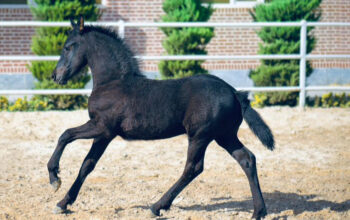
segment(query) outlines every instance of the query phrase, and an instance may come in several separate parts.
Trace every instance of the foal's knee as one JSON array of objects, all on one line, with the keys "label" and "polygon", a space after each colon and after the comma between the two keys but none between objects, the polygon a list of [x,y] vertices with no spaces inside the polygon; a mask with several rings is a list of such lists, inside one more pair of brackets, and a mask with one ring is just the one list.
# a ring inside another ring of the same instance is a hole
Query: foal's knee
[{"label": "foal's knee", "polygon": [[71,138],[70,129],[66,129],[68,130],[65,130],[59,138],[58,143],[58,145],[64,145],[69,143]]},{"label": "foal's knee", "polygon": [[194,172],[195,176],[197,176],[203,172],[204,168],[203,163],[200,162],[196,164]]},{"label": "foal's knee", "polygon": [[199,164],[197,164],[194,169],[194,174],[193,172],[194,177],[196,177],[203,172],[203,164],[197,165]]}]

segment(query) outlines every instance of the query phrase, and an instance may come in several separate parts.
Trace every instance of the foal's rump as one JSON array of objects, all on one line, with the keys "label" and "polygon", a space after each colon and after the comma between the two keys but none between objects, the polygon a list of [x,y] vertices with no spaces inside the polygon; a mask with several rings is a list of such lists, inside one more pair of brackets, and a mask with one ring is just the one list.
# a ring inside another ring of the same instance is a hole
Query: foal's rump
[{"label": "foal's rump", "polygon": [[247,97],[248,92],[243,92],[237,91],[232,87],[222,80],[214,76],[208,75],[202,75],[196,77],[188,78],[188,85],[185,83],[183,87],[184,93],[190,94],[186,108],[186,112],[184,118],[184,126],[189,135],[193,135],[199,131],[209,134],[215,139],[217,136],[236,135],[243,118],[244,118],[252,131],[268,149],[273,150],[274,148],[274,138],[270,129],[260,116],[250,105],[250,103]]},{"label": "foal's rump", "polygon": [[188,81],[184,83],[180,91],[185,94],[189,94],[188,97],[183,123],[188,133],[195,132],[200,129],[206,131],[215,137],[215,135],[220,135],[227,132],[235,133],[232,131],[237,130],[242,121],[242,116],[240,104],[235,94],[235,89],[222,80],[214,76],[208,75],[201,75],[188,78]]}]

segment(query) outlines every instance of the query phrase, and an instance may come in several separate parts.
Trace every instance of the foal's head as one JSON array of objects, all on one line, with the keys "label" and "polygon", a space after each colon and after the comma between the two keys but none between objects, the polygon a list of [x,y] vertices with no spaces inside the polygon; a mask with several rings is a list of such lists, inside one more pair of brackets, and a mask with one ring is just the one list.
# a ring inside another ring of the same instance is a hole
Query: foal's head
[{"label": "foal's head", "polygon": [[118,79],[124,79],[132,77],[144,77],[139,70],[138,63],[132,52],[122,39],[118,37],[112,29],[95,26],[84,26],[84,21],[82,17],[76,24],[72,19],[71,22],[73,28],[66,41],[58,63],[52,75],[54,81],[60,84],[64,84],[71,78],[78,73],[89,63],[93,76],[94,85],[98,85]]},{"label": "foal's head", "polygon": [[84,21],[82,16],[76,24],[72,19],[71,24],[73,28],[68,37],[64,45],[64,47],[61,53],[60,58],[52,74],[52,79],[56,82],[60,84],[64,84],[73,76],[80,72],[87,64],[87,60],[85,54],[85,50],[86,46],[83,43],[83,39],[82,35],[84,30]]}]

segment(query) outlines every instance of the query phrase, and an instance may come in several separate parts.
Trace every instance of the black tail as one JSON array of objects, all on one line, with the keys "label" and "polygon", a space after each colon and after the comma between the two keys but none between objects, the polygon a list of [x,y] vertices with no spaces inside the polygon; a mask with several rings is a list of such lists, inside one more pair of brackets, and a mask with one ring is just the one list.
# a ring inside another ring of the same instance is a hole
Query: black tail
[{"label": "black tail", "polygon": [[252,107],[251,109],[250,103],[247,97],[248,97],[248,92],[243,92],[235,91],[235,93],[241,105],[242,113],[244,119],[247,123],[249,127],[253,132],[259,139],[269,150],[273,150],[274,148],[274,138],[272,133],[270,129],[266,124],[258,113]]}]

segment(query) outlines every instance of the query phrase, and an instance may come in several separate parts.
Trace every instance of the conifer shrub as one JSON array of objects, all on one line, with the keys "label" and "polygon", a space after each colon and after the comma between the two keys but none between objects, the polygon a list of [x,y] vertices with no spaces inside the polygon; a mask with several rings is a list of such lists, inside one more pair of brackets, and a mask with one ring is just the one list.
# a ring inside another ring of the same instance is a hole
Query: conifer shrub
[{"label": "conifer shrub", "polygon": [[[319,7],[322,0],[311,0],[307,1],[293,0],[274,0],[270,3],[257,5],[250,13],[255,22],[286,22],[306,20],[309,21],[319,21],[321,14]],[[299,83],[299,60],[262,60],[260,66],[256,69],[250,72],[250,76],[254,82],[256,86],[297,86]],[[263,42],[259,44],[258,54],[298,54],[300,50],[300,27],[262,27],[257,33]],[[297,104],[298,98],[298,92],[271,92],[267,93],[258,93],[255,95],[264,97],[264,105],[286,105],[293,106]],[[315,37],[311,34],[311,30],[315,27],[307,27],[307,53],[309,53],[314,49],[316,41]],[[306,76],[311,75],[312,69],[309,62],[307,61]]]},{"label": "conifer shrub", "polygon": [[[186,27],[182,28],[161,28],[166,37],[162,44],[164,48],[169,55],[206,55],[207,53],[205,49],[206,44],[208,44],[214,35],[214,28],[209,28]],[[210,5],[206,7],[202,5],[200,0],[165,0],[163,3],[163,9],[166,14],[162,18],[162,22],[204,22],[208,21],[213,12],[213,10]],[[205,61],[191,60],[187,60],[183,61],[161,61],[158,67],[163,78],[178,78],[195,75],[196,74],[204,74],[209,72],[200,66]]]}]

